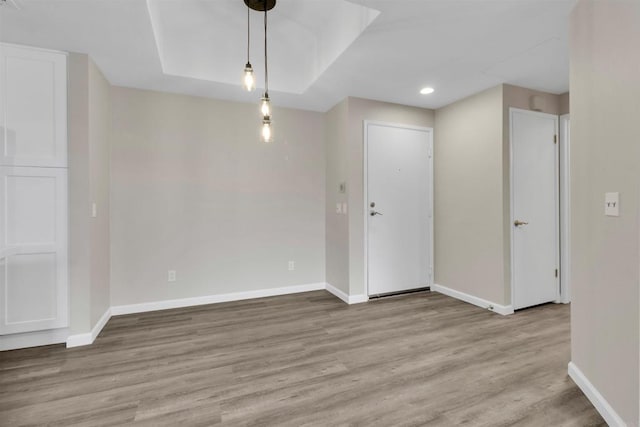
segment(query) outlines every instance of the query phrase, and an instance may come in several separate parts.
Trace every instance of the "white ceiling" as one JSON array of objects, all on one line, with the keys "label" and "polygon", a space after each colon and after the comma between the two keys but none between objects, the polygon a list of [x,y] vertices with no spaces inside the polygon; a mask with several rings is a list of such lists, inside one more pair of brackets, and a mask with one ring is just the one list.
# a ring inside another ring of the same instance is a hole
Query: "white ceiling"
[{"label": "white ceiling", "polygon": [[[569,89],[568,43],[568,15],[576,0],[280,0],[269,16],[269,60],[270,94],[274,104],[297,108],[325,111],[348,95],[429,108],[438,108],[499,83],[508,83],[554,93],[564,93]],[[90,54],[112,84],[125,86],[255,103],[260,91],[245,93],[240,86],[246,55],[246,7],[242,0],[15,0],[20,8],[0,7],[0,41]],[[259,81],[263,79],[262,15],[252,11],[252,62]],[[419,89],[431,85],[436,91],[430,95],[419,95]]]}]

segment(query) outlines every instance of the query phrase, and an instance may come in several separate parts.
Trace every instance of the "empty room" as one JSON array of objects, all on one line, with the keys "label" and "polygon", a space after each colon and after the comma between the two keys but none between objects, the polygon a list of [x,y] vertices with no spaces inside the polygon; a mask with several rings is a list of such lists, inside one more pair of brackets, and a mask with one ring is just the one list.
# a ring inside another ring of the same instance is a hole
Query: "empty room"
[{"label": "empty room", "polygon": [[595,426],[640,427],[640,127],[640,2],[636,0],[0,0],[0,426],[459,426]]}]

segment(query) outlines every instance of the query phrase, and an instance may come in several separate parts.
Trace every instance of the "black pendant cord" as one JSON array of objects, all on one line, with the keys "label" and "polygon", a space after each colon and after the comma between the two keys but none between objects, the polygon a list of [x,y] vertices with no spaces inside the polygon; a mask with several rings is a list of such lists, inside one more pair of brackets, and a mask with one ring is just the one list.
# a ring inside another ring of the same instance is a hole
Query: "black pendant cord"
[{"label": "black pendant cord", "polygon": [[247,64],[250,64],[250,9],[247,5]]},{"label": "black pendant cord", "polygon": [[265,57],[265,97],[268,97],[268,63],[267,59],[268,55],[267,48],[267,9],[266,0],[264,0],[264,27],[265,35],[264,39]]}]

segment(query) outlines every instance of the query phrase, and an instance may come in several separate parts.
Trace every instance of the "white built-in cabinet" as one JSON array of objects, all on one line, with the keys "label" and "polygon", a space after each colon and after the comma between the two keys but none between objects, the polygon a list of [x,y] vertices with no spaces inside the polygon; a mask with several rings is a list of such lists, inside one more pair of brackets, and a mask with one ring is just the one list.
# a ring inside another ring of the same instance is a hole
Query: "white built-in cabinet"
[{"label": "white built-in cabinet", "polygon": [[68,276],[67,113],[67,81],[66,54],[0,43],[0,335],[64,328],[68,326]]}]

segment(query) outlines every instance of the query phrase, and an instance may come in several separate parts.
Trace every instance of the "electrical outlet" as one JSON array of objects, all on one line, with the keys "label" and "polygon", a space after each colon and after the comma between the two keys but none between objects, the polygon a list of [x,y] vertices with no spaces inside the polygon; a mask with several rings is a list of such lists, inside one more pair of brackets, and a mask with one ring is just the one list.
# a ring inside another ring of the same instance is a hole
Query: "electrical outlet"
[{"label": "electrical outlet", "polygon": [[294,271],[295,269],[295,262],[293,261],[289,261],[288,264],[288,270],[290,271]]},{"label": "electrical outlet", "polygon": [[176,280],[176,270],[168,270],[168,282],[175,282]]}]

